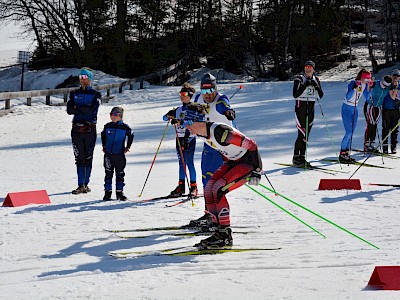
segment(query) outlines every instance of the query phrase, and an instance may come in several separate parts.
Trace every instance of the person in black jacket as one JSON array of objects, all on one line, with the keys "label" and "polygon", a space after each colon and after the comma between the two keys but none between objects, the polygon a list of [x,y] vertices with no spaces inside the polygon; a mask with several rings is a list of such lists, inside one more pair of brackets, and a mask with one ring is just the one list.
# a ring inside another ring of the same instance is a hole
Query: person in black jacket
[{"label": "person in black jacket", "polygon": [[103,200],[110,200],[112,193],[112,181],[114,170],[116,174],[116,194],[117,200],[125,201],[128,198],[123,194],[124,182],[126,160],[125,153],[129,152],[131,146],[133,141],[134,135],[130,127],[122,121],[124,111],[122,107],[115,107],[111,110],[110,117],[112,122],[107,123],[101,133],[101,137],[104,155],[105,181],[104,185],[105,193]]},{"label": "person in black jacket", "polygon": [[96,129],[97,117],[99,105],[100,105],[101,93],[95,90],[90,86],[93,79],[93,74],[91,70],[87,68],[82,68],[79,73],[80,88],[71,92],[67,106],[67,112],[69,115],[73,115],[71,135],[74,155],[77,169],[78,183],[78,187],[71,192],[74,194],[78,194],[90,192],[90,188],[88,186],[90,178],[92,166],[93,154],[97,136]]},{"label": "person in black jacket", "polygon": [[297,75],[294,81],[293,92],[293,96],[295,99],[295,106],[296,124],[298,131],[298,135],[294,147],[293,164],[303,167],[311,166],[306,160],[306,149],[310,132],[313,124],[314,116],[314,110],[315,102],[319,98],[324,97],[319,78],[314,75],[315,67],[315,63],[312,61],[306,61],[304,69],[304,74]]}]

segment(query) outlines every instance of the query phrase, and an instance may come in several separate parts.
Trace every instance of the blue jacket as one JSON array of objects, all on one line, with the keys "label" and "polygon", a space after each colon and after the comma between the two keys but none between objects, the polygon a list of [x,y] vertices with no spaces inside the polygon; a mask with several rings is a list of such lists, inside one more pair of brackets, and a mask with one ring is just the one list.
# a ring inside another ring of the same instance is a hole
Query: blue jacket
[{"label": "blue jacket", "polygon": [[104,127],[103,131],[101,133],[101,137],[103,149],[106,154],[123,154],[126,148],[130,148],[133,141],[134,135],[130,127],[121,120],[115,123],[111,122],[107,123]]},{"label": "blue jacket", "polygon": [[97,91],[90,87],[87,87],[84,91],[81,86],[80,88],[70,93],[70,97],[67,103],[67,113],[70,115],[74,115],[72,122],[74,124],[81,124],[85,125],[97,123],[97,116],[98,110],[100,103],[101,93]]},{"label": "blue jacket", "polygon": [[371,97],[366,99],[366,102],[374,107],[381,107],[383,104],[384,99],[388,94],[390,90],[390,87],[384,88],[381,87],[380,82],[379,80],[375,82],[373,87],[371,91]]}]

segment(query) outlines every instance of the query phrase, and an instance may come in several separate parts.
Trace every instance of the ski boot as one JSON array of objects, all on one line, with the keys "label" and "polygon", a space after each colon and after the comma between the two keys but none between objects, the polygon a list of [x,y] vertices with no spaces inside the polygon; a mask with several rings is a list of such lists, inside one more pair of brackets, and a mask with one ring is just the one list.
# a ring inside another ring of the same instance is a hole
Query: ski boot
[{"label": "ski boot", "polygon": [[76,189],[72,191],[72,194],[76,195],[77,194],[87,193],[87,189],[86,186],[82,185],[79,185]]},{"label": "ski boot", "polygon": [[191,183],[190,186],[190,190],[188,196],[191,198],[196,198],[198,194],[198,190],[197,185],[196,183]]},{"label": "ski boot", "polygon": [[85,186],[86,190],[87,193],[91,192],[91,190],[87,185]]},{"label": "ski boot", "polygon": [[184,195],[185,191],[185,186],[183,181],[179,181],[179,183],[177,187],[172,191],[170,193],[169,197],[174,198],[180,197]]},{"label": "ski boot", "polygon": [[185,227],[194,228],[199,228],[208,227],[212,224],[213,224],[212,216],[208,213],[205,213],[203,216],[198,219],[194,220],[191,220],[187,226]]},{"label": "ski boot", "polygon": [[107,201],[111,200],[112,192],[113,191],[107,190],[106,190],[104,195],[103,200]]},{"label": "ski boot", "polygon": [[354,160],[356,159],[351,158],[348,152],[349,151],[341,151],[339,155],[339,161],[342,163],[348,163],[348,164],[356,161]]},{"label": "ski boot", "polygon": [[117,190],[116,192],[116,196],[117,200],[124,201],[128,200],[127,199],[127,198],[124,194],[122,190]]},{"label": "ski boot", "polygon": [[211,236],[207,238],[202,240],[198,243],[193,246],[200,248],[201,249],[207,249],[218,248],[231,247],[233,244],[232,231],[230,227],[219,227]]}]

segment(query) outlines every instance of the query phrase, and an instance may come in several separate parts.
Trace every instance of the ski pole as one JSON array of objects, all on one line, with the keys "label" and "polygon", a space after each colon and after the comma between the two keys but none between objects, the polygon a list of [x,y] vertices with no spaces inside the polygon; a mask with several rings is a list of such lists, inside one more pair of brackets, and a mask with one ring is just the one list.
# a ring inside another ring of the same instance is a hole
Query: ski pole
[{"label": "ski pole", "polygon": [[[189,192],[190,192],[190,186],[188,177],[186,167],[185,158],[184,160],[184,155],[181,143],[180,142],[176,126],[176,124],[174,124],[175,134],[176,132],[176,138],[178,145],[180,153],[182,165],[184,169],[184,172]],[[192,199],[192,206],[196,206],[195,205],[193,198]]]},{"label": "ski pole", "polygon": [[247,184],[245,184],[247,187],[270,202],[274,205],[288,214],[300,222],[314,231],[323,237],[325,238],[327,237],[314,228],[299,218],[291,213],[287,210],[273,201],[257,190],[253,188]]},{"label": "ski pole", "polygon": [[245,86],[241,85],[239,87],[232,95],[229,99],[233,98],[236,93],[244,87]]},{"label": "ski pole", "polygon": [[[381,143],[381,140],[378,128],[378,125],[377,127],[377,134],[379,143],[382,145],[382,147],[380,147],[379,146],[378,151],[381,150],[382,154],[383,152],[383,143]],[[382,163],[383,165],[384,163],[383,155],[381,155]]]},{"label": "ski pole", "polygon": [[341,170],[342,168],[339,157],[337,153],[334,149],[334,146],[332,136],[330,133],[326,119],[322,109],[322,107],[319,100],[320,100],[317,96],[317,102],[319,106],[324,122],[325,126],[327,130],[327,132],[331,142],[332,149],[336,156],[339,163]]},{"label": "ski pole", "polygon": [[378,146],[373,149],[373,150],[365,159],[353,173],[349,178],[350,180],[355,174],[364,164],[376,151],[381,145],[382,144],[388,139],[392,132],[393,131],[397,129],[395,128],[398,128],[400,124],[400,121],[399,121],[394,128],[390,130],[388,135],[384,138]]},{"label": "ski pole", "polygon": [[[270,185],[273,190],[276,191],[271,182],[265,173],[264,174],[265,178],[266,178]],[[275,196],[279,196],[278,195],[275,191]]]},{"label": "ski pole", "polygon": [[310,213],[327,222],[332,225],[333,225],[338,228],[353,236],[362,241],[377,249],[379,249],[378,247],[369,242],[353,233],[346,229],[329,220],[324,217],[305,207],[300,204],[277,192],[272,190],[266,186],[262,184],[259,184],[260,186],[269,191],[277,194],[284,199]]},{"label": "ski pole", "polygon": [[146,178],[142,189],[138,197],[141,197],[142,195],[142,193],[145,187],[151,171],[158,153],[162,142],[165,136],[168,126],[170,122],[170,120],[168,120],[167,125],[166,125],[160,141],[157,149],[152,162]]}]

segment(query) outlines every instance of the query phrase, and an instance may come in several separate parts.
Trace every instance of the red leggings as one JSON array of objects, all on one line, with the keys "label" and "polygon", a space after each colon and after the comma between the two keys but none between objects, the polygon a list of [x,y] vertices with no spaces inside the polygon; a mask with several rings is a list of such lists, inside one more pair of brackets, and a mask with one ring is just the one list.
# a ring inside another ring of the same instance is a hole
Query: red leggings
[{"label": "red leggings", "polygon": [[223,226],[230,226],[230,215],[229,204],[225,195],[229,192],[241,186],[247,182],[247,178],[253,170],[253,166],[245,163],[239,163],[234,165],[224,164],[216,171],[206,185],[204,194],[207,210],[216,217],[215,222]]}]

